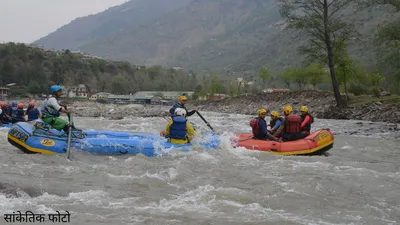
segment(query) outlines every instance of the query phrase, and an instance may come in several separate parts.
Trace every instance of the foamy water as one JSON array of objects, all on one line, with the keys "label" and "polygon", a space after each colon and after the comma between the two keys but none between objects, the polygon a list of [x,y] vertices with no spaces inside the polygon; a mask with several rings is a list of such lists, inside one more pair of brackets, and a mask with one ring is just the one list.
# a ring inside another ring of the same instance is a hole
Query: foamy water
[{"label": "foamy water", "polygon": [[[202,113],[216,131],[223,134],[221,148],[215,150],[186,152],[174,151],[164,157],[148,157],[141,155],[102,156],[79,151],[72,151],[72,161],[65,160],[65,155],[28,155],[11,146],[6,139],[7,129],[0,129],[2,150],[0,154],[0,210],[1,214],[28,210],[38,213],[51,213],[68,210],[71,214],[71,224],[269,224],[397,224],[400,219],[400,179],[399,132],[393,131],[395,125],[354,121],[316,120],[314,128],[330,128],[335,135],[335,142],[329,157],[319,156],[308,157],[300,156],[274,156],[264,152],[248,151],[243,148],[232,148],[229,140],[235,132],[250,132],[249,116],[229,114]],[[116,121],[100,118],[75,118],[75,125],[84,129],[130,131],[157,134],[166,126],[164,118],[132,118]],[[196,124],[198,130],[209,129],[195,114],[189,119]],[[1,217],[0,224],[7,224]]]}]

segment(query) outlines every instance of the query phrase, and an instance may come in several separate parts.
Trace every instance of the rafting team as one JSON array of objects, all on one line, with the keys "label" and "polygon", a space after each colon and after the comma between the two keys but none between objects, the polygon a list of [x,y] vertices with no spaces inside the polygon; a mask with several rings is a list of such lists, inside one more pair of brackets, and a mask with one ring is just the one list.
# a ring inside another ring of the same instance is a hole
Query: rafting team
[{"label": "rafting team", "polygon": [[[310,134],[311,126],[315,119],[310,115],[306,106],[300,106],[301,115],[294,114],[292,106],[284,106],[283,111],[284,117],[281,117],[277,111],[270,112],[271,121],[269,125],[270,129],[267,128],[267,124],[265,118],[270,110],[263,108],[257,111],[258,116],[250,121],[251,126],[254,139],[282,141],[293,141],[304,138]],[[59,118],[61,112],[68,114],[73,112],[67,110],[65,104],[60,104],[58,101],[62,94],[62,87],[58,85],[53,85],[50,89],[51,96],[44,101],[41,110],[38,110],[33,102],[29,103],[26,112],[23,110],[25,104],[13,102],[11,104],[0,103],[0,124],[5,123],[10,123],[31,121],[41,119],[46,123],[50,125],[55,129],[67,133],[70,125],[68,121]],[[195,131],[192,125],[188,122],[187,118],[195,114],[197,110],[188,111],[185,106],[187,100],[187,96],[181,96],[169,111],[171,115],[171,119],[168,124],[165,130],[159,134],[170,139],[169,142],[176,144],[185,144],[190,142],[195,135]]]}]

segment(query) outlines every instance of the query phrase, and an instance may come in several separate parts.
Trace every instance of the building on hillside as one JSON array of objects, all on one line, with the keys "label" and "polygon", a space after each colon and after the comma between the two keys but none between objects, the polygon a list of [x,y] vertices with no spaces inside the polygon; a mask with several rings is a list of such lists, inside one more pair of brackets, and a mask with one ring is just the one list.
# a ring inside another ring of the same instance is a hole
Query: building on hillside
[{"label": "building on hillside", "polygon": [[118,104],[127,104],[134,103],[134,100],[133,95],[117,95],[112,94],[108,95],[107,99],[109,103]]},{"label": "building on hillside", "polygon": [[136,100],[139,99],[151,99],[155,96],[161,97],[161,99],[166,100],[175,100],[181,96],[184,95],[186,96],[190,99],[194,93],[195,92],[189,91],[176,92],[168,91],[141,91],[137,92],[133,95]]},{"label": "building on hillside", "polygon": [[92,59],[103,59],[101,57],[95,56],[91,54],[85,53],[83,55],[83,59],[87,60]]},{"label": "building on hillside", "polygon": [[94,101],[99,99],[103,99],[108,100],[108,96],[112,94],[104,92],[98,92],[100,93],[96,93],[92,95],[91,96],[89,99],[90,100],[94,100]]},{"label": "building on hillside", "polygon": [[68,97],[72,98],[76,97],[81,98],[88,98],[88,92],[86,86],[84,84],[80,84],[76,86],[71,86],[73,87],[69,88]]},{"label": "building on hillside", "polygon": [[4,87],[0,87],[0,97],[5,98],[3,97],[7,97],[11,95],[10,88]]},{"label": "building on hillside", "polygon": [[70,53],[73,54],[82,54],[80,50],[70,50]]}]

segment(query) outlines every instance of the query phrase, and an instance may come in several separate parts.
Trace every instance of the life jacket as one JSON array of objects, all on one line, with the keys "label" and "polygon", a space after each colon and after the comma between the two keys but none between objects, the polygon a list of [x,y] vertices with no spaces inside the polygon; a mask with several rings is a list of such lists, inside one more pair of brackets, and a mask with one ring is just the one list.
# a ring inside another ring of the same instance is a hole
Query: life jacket
[{"label": "life jacket", "polygon": [[300,132],[301,130],[301,116],[294,114],[292,114],[286,117],[285,134],[295,134]]},{"label": "life jacket", "polygon": [[11,118],[16,120],[18,116],[18,111],[19,111],[17,107],[12,107],[11,110]]},{"label": "life jacket", "polygon": [[310,133],[311,129],[311,125],[314,121],[313,115],[312,117],[310,114],[308,114],[303,116],[301,116],[301,124],[304,121],[307,116],[311,117],[310,118],[309,124],[308,122],[302,129],[301,127],[301,131],[305,131],[309,133]]},{"label": "life jacket", "polygon": [[43,104],[41,110],[42,114],[45,115],[51,116],[58,117],[60,116],[60,112],[54,108],[54,107],[49,104],[49,99],[53,98],[55,97],[49,97],[51,98],[47,98]]},{"label": "life jacket", "polygon": [[16,119],[18,122],[23,121],[24,113],[24,109],[18,109],[17,111],[17,115]]},{"label": "life jacket", "polygon": [[12,107],[10,106],[6,108],[6,114],[11,117]]},{"label": "life jacket", "polygon": [[28,121],[30,121],[35,120],[39,118],[39,110],[36,108],[29,108],[27,109]]},{"label": "life jacket", "polygon": [[272,129],[275,125],[277,121],[278,120],[282,121],[282,117],[279,117],[275,119],[270,121],[270,128]]},{"label": "life jacket", "polygon": [[4,122],[8,122],[10,121],[8,117],[5,116],[10,114],[8,114],[9,109],[7,107],[5,108],[1,108],[2,112],[0,115],[0,121]]},{"label": "life jacket", "polygon": [[172,118],[173,122],[170,127],[170,131],[169,138],[185,140],[187,139],[187,128],[186,124],[187,120],[185,118],[181,117],[174,117]]},{"label": "life jacket", "polygon": [[256,118],[255,118],[250,121],[250,125],[252,128],[253,137],[254,136],[258,136],[259,132],[259,120],[260,118],[258,117]]}]

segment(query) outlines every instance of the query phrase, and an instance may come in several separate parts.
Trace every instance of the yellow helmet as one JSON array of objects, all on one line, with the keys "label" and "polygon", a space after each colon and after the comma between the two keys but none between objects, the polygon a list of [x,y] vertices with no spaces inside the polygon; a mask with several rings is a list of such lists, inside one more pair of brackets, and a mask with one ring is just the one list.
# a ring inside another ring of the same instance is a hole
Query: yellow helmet
[{"label": "yellow helmet", "polygon": [[260,108],[257,112],[259,117],[260,116],[263,114],[267,114],[267,110],[263,108],[261,110]]},{"label": "yellow helmet", "polygon": [[185,96],[180,96],[178,100],[180,102],[188,100],[187,99],[187,97]]},{"label": "yellow helmet", "polygon": [[288,115],[292,113],[293,111],[292,107],[290,106],[285,106],[283,109],[284,114]]},{"label": "yellow helmet", "polygon": [[279,117],[279,113],[275,111],[272,111],[270,114],[270,116],[274,116],[275,118]]},{"label": "yellow helmet", "polygon": [[300,108],[300,112],[303,112],[308,113],[308,107],[306,106],[301,106]]}]

